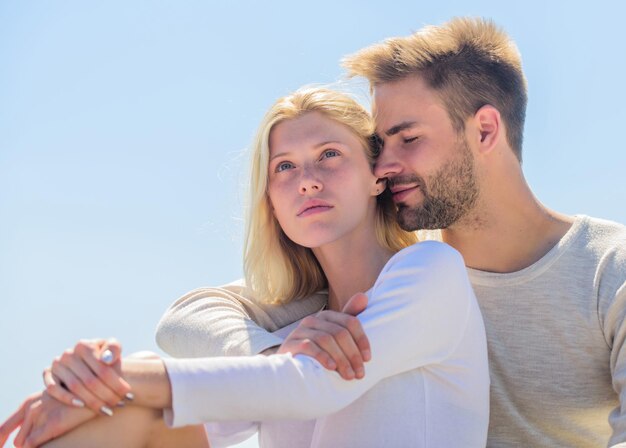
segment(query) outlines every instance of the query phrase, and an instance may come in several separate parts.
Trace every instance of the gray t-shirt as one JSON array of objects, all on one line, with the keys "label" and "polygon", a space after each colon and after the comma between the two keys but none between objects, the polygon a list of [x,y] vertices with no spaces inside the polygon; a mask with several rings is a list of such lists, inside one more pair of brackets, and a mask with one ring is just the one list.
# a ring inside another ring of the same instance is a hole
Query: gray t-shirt
[{"label": "gray t-shirt", "polygon": [[[488,446],[499,447],[541,446],[560,447],[602,447],[626,441],[626,356],[623,348],[626,335],[626,226],[580,215],[562,240],[540,260],[527,268],[515,273],[500,274],[468,270],[485,322],[490,360],[491,386],[491,413]],[[164,315],[157,331],[157,339],[161,348],[173,356],[207,356],[253,354],[281,341],[265,330],[274,331],[323,307],[324,295],[318,295],[280,307],[262,306],[246,295],[245,289],[239,284],[225,287],[196,290],[178,300]]]},{"label": "gray t-shirt", "polygon": [[626,415],[619,403],[626,405],[626,350],[624,343],[626,336],[626,228],[619,224],[578,215],[571,228],[558,244],[536,263],[518,272],[499,274],[467,269],[485,320],[490,362],[491,390],[491,413],[488,446],[508,447],[533,446],[594,447],[611,445],[626,441]]}]

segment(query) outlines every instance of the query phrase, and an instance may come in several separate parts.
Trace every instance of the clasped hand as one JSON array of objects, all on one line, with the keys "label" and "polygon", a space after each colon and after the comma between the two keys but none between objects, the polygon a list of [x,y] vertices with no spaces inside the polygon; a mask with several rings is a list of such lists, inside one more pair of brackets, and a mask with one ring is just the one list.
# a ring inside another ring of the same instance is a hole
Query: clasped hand
[{"label": "clasped hand", "polygon": [[22,404],[0,427],[0,447],[4,445],[9,436],[16,428],[21,427],[14,441],[15,446],[27,448],[38,446],[65,433],[100,414],[109,416],[113,414],[113,409],[133,397],[128,384],[121,376],[121,348],[116,340],[85,340],[78,342],[74,348],[67,350],[53,361],[51,366],[43,371],[45,391],[31,395]]},{"label": "clasped hand", "polygon": [[[121,346],[116,340],[82,340],[58,357],[42,372],[46,389],[42,392],[29,396],[22,404],[0,427],[0,447],[4,445],[9,436],[16,428],[21,427],[14,441],[16,447],[30,448],[38,446],[64,434],[98,415],[112,416],[116,407],[123,406],[133,398],[130,386],[121,376]],[[341,312],[326,310],[305,318],[277,349],[277,353],[303,354],[314,358],[329,370],[336,370],[346,381],[365,376],[364,363],[371,358],[370,346],[359,320],[355,316],[367,307],[367,295],[357,294],[350,299]]]}]

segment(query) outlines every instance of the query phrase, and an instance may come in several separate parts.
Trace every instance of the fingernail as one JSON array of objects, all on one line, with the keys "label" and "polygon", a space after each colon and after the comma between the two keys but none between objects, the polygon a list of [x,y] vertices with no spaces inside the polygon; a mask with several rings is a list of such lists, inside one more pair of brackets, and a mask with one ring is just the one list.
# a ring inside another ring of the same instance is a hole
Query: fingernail
[{"label": "fingernail", "polygon": [[81,408],[85,407],[85,403],[81,400],[77,398],[73,398],[75,399],[72,399],[72,405],[76,407]]},{"label": "fingernail", "polygon": [[114,416],[113,415],[113,410],[106,406],[102,406],[100,409],[101,413],[102,413],[110,417]]},{"label": "fingernail", "polygon": [[354,378],[354,372],[351,368],[347,368],[349,369],[346,369],[346,376],[351,379]]},{"label": "fingernail", "polygon": [[368,349],[364,349],[366,350],[363,350],[362,354],[365,361],[369,361],[371,358],[371,351]]},{"label": "fingernail", "polygon": [[337,367],[336,363],[332,360],[329,360],[328,363],[328,368],[332,370],[336,369]]},{"label": "fingernail", "polygon": [[129,392],[125,394],[125,398],[130,401],[133,401],[134,399],[135,398],[133,393],[131,392]]},{"label": "fingernail", "polygon": [[357,368],[356,371],[356,376],[359,380],[360,379],[364,377],[364,369],[362,368]]},{"label": "fingernail", "polygon": [[126,406],[126,403],[123,401],[121,401],[117,403],[116,406],[118,407],[122,407]]},{"label": "fingernail", "polygon": [[114,358],[114,356],[111,350],[107,349],[101,354],[100,359],[100,360],[106,364],[110,364],[113,362]]}]

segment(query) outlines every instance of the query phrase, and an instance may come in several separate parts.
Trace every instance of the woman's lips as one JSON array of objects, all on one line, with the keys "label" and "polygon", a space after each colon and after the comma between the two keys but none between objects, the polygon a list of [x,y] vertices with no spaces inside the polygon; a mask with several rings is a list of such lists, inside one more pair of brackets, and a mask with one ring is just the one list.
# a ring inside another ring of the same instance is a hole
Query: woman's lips
[{"label": "woman's lips", "polygon": [[314,206],[304,210],[304,211],[298,214],[299,217],[304,217],[324,212],[329,210],[333,208],[332,206]]},{"label": "woman's lips", "polygon": [[317,199],[310,199],[305,202],[300,208],[297,213],[297,217],[303,217],[308,216],[314,214],[321,213],[329,210],[334,207],[325,201]]}]

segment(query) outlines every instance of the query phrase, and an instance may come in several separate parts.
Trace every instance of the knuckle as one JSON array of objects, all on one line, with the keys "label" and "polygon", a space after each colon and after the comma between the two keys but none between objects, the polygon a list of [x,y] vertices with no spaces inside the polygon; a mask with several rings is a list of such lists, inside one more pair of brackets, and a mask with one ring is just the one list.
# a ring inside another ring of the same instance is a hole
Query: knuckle
[{"label": "knuckle", "polygon": [[353,331],[357,331],[359,329],[360,325],[360,321],[356,317],[352,316],[347,316],[346,323],[347,328]]},{"label": "knuckle", "polygon": [[101,363],[97,363],[93,366],[89,366],[89,367],[93,372],[95,375],[101,378],[104,376],[108,369],[102,364]]},{"label": "knuckle", "polygon": [[355,366],[362,364],[362,361],[360,356],[358,355],[354,355],[349,357],[349,360],[352,365]]},{"label": "knuckle", "polygon": [[90,409],[98,411],[102,406],[98,400],[94,398],[89,398],[91,399],[85,400],[86,404]]},{"label": "knuckle", "polygon": [[83,380],[85,385],[88,389],[93,390],[99,385],[99,381],[95,377],[91,376]]},{"label": "knuckle", "polygon": [[76,393],[80,391],[81,387],[80,383],[75,379],[71,378],[66,381],[64,381],[65,384],[68,389],[72,392]]},{"label": "knuckle", "polygon": [[326,333],[324,333],[319,335],[318,334],[317,338],[320,343],[320,344],[327,345],[332,343],[333,339],[333,338],[330,334]]},{"label": "knuckle", "polygon": [[301,321],[302,325],[307,326],[313,326],[316,321],[315,317],[311,316],[307,316]]},{"label": "knuckle", "polygon": [[345,340],[349,338],[350,338],[350,333],[347,329],[343,328],[339,328],[335,333],[335,337],[339,340]]}]

